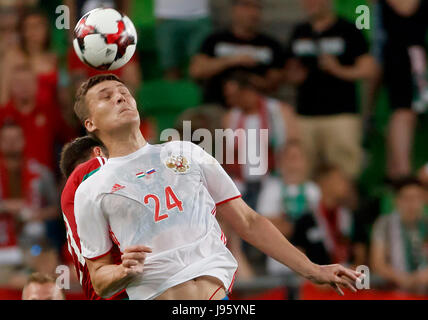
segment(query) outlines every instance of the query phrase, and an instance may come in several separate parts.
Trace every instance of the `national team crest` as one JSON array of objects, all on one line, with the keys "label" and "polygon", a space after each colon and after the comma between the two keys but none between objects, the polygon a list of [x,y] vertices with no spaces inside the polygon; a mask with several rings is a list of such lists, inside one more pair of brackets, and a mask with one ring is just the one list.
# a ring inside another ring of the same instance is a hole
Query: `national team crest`
[{"label": "national team crest", "polygon": [[186,173],[190,168],[189,162],[188,161],[185,157],[181,155],[177,156],[172,155],[166,160],[165,165],[172,170],[177,173]]}]

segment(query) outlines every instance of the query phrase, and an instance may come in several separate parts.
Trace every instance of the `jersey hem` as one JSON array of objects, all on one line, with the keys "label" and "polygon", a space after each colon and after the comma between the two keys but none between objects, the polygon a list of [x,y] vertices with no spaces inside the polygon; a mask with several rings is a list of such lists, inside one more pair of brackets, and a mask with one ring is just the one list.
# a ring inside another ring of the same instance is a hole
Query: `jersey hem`
[{"label": "jersey hem", "polygon": [[218,203],[216,203],[216,206],[219,206],[220,205],[228,202],[242,197],[242,195],[238,195],[238,196],[233,197],[222,201]]},{"label": "jersey hem", "polygon": [[83,257],[89,260],[94,261],[106,256],[107,255],[112,251],[113,247],[113,245],[108,251],[103,254],[90,258],[91,257],[85,257],[85,256]]}]

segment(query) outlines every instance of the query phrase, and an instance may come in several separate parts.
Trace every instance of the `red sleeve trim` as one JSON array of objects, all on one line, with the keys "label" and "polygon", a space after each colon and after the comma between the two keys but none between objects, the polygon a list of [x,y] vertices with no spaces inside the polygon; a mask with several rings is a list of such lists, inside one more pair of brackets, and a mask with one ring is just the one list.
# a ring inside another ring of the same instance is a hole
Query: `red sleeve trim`
[{"label": "red sleeve trim", "polygon": [[112,251],[113,247],[111,248],[105,253],[101,255],[91,258],[90,258],[84,257],[89,260],[94,261],[106,256],[107,255]]},{"label": "red sleeve trim", "polygon": [[216,206],[218,206],[227,202],[231,201],[235,199],[241,198],[242,196],[243,195],[239,195],[234,197],[233,197],[222,201],[218,203],[216,203]]}]

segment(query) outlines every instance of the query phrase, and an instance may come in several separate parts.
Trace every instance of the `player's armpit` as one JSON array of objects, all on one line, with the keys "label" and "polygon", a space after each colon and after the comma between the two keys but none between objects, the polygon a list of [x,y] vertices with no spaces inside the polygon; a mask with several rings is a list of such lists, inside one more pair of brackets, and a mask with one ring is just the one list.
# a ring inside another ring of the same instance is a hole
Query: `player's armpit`
[{"label": "player's armpit", "polygon": [[236,233],[242,238],[245,239],[247,234],[251,231],[251,225],[258,216],[258,214],[253,210],[243,201],[241,197],[239,197],[229,201],[218,204],[216,209],[218,217],[223,221],[224,221],[233,228]]}]

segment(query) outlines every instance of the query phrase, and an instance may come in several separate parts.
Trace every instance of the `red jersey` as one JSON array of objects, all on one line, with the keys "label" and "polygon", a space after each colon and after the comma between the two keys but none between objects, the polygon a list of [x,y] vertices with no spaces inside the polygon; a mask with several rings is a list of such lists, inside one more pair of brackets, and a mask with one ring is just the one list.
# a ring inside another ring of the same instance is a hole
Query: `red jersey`
[{"label": "red jersey", "polygon": [[[74,201],[75,193],[80,184],[90,176],[98,171],[105,163],[106,159],[100,157],[96,157],[76,167],[68,179],[62,193],[61,200],[61,205],[65,224],[67,232],[67,236],[68,248],[73,260],[77,274],[77,276],[82,286],[84,293],[88,299],[93,300],[105,300],[97,295],[92,285],[89,271],[82,254],[80,240],[77,230],[76,222],[74,212]],[[120,264],[121,262],[120,252],[116,245],[111,252],[113,259],[116,264]],[[121,300],[128,297],[125,290],[123,290],[107,300]]]}]

